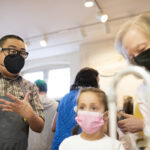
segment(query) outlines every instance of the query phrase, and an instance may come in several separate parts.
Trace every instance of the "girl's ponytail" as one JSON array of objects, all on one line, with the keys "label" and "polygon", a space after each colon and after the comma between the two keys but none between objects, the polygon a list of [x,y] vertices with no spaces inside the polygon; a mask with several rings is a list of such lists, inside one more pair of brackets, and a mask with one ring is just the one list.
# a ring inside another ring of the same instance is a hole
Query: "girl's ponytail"
[{"label": "girl's ponytail", "polygon": [[73,128],[72,132],[72,135],[77,135],[79,131],[79,125],[78,124]]}]

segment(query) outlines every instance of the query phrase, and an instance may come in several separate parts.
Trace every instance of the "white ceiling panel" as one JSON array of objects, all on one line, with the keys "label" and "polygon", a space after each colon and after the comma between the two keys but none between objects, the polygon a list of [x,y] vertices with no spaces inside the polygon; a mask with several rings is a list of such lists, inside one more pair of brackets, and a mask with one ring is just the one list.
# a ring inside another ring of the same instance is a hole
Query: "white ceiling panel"
[{"label": "white ceiling panel", "polygon": [[[19,35],[25,39],[25,40],[30,42],[28,49],[31,55],[28,59],[35,59],[40,57],[44,57],[48,56],[41,53],[45,50],[48,54],[50,56],[58,55],[63,53],[68,53],[72,51],[78,50],[80,44],[109,39],[113,38],[118,28],[125,20],[142,12],[150,12],[150,0],[97,0],[98,4],[102,8],[103,12],[109,14],[108,28],[109,30],[107,34],[104,31],[104,25],[99,22],[96,18],[96,14],[99,10],[96,5],[91,8],[85,8],[83,4],[85,0],[0,0],[0,16],[1,20],[0,27],[0,37],[7,34],[15,34]],[[39,42],[44,36],[48,36],[48,48],[41,48]],[[61,50],[64,46],[66,50]],[[39,54],[34,54],[36,50]]]}]

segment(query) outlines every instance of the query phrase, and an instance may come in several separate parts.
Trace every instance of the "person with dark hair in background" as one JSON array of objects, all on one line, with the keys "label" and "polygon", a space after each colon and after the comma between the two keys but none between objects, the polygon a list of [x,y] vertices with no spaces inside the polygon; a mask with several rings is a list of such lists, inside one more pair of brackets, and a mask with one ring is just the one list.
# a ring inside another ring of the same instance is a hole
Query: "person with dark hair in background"
[{"label": "person with dark hair in background", "polygon": [[55,118],[57,117],[56,128],[55,134],[52,146],[52,150],[58,150],[60,143],[66,138],[72,135],[72,130],[73,128],[76,124],[75,118],[76,114],[74,110],[74,106],[76,106],[76,100],[78,93],[79,89],[83,87],[92,87],[99,88],[98,82],[99,80],[99,74],[97,70],[90,68],[86,67],[86,68],[81,69],[77,74],[74,82],[70,89],[70,92],[64,96],[61,100],[58,108],[58,112]]},{"label": "person with dark hair in background", "polygon": [[18,36],[14,35],[6,35],[0,39],[0,150],[26,150],[28,142],[28,134],[29,126],[33,131],[37,132],[41,132],[44,126],[43,108],[40,101],[38,90],[36,86],[30,82],[24,79],[20,76],[20,72],[23,67],[25,63],[25,59],[28,57],[28,52],[26,52],[24,40]]},{"label": "person with dark hair in background", "polygon": [[26,150],[51,150],[51,147],[54,134],[51,130],[51,126],[50,126],[52,122],[53,118],[57,108],[58,104],[55,100],[51,100],[46,94],[47,94],[47,83],[43,80],[37,80],[33,83],[35,83],[39,90],[40,98],[41,101],[43,105],[45,118],[45,122],[43,130],[40,134],[35,132],[30,129],[29,132],[28,145],[28,149]]}]

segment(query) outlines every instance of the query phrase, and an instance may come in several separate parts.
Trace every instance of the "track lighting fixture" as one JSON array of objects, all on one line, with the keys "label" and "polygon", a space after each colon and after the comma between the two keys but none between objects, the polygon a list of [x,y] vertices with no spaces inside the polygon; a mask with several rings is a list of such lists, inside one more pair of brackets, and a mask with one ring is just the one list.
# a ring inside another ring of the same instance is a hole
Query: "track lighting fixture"
[{"label": "track lighting fixture", "polygon": [[48,42],[48,38],[43,38],[40,42],[41,47],[46,47]]},{"label": "track lighting fixture", "polygon": [[30,45],[31,44],[30,41],[26,41],[25,44],[26,50]]},{"label": "track lighting fixture", "polygon": [[94,4],[94,0],[86,0],[84,4],[85,7],[92,7]]},{"label": "track lighting fixture", "polygon": [[102,22],[103,23],[107,22],[108,19],[108,15],[106,14],[104,14],[100,12],[99,11],[96,15],[96,18]]}]

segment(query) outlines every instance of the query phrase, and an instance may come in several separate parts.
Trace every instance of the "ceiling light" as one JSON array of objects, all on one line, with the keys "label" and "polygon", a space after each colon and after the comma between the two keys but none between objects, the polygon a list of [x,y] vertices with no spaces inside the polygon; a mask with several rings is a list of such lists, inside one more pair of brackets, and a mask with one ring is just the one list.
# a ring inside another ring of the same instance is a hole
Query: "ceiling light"
[{"label": "ceiling light", "polygon": [[104,29],[104,33],[106,34],[110,33],[110,30],[108,22],[104,22],[106,23],[103,23]]},{"label": "ceiling light", "polygon": [[41,47],[46,47],[47,46],[48,38],[43,38],[40,42]]},{"label": "ceiling light", "polygon": [[92,7],[94,5],[94,1],[92,0],[86,0],[84,4],[85,7]]},{"label": "ceiling light", "polygon": [[27,49],[30,45],[31,44],[30,41],[26,41],[25,44],[25,48]]},{"label": "ceiling light", "polygon": [[101,22],[104,23],[108,20],[108,15],[107,14],[103,14],[101,17]]},{"label": "ceiling light", "polygon": [[80,36],[81,34],[82,39],[86,37],[87,37],[87,35],[84,29],[83,28],[79,28],[81,29],[79,30],[80,32]]},{"label": "ceiling light", "polygon": [[107,14],[103,14],[100,12],[99,11],[96,15],[96,18],[102,22],[103,23],[107,22],[108,18],[108,15]]}]

